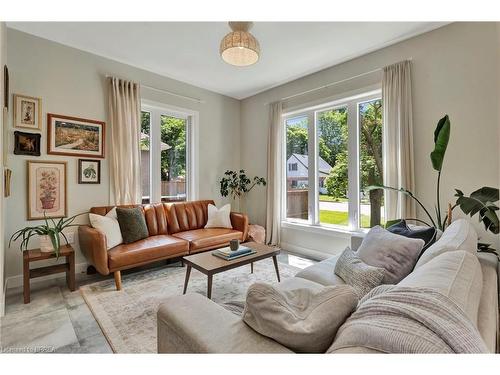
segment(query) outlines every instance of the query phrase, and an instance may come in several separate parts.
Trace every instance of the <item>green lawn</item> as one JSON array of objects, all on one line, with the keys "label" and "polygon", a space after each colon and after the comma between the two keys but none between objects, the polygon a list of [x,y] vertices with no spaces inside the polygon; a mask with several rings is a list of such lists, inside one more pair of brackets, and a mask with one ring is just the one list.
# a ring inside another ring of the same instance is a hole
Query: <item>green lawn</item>
[{"label": "green lawn", "polygon": [[[348,225],[348,213],[346,212],[334,211],[320,210],[320,223],[339,225],[346,226]],[[368,228],[370,223],[370,219],[368,215],[361,215],[361,227]]]},{"label": "green lawn", "polygon": [[348,199],[346,198],[333,198],[333,197],[328,195],[324,195],[320,194],[319,197],[319,201],[332,202],[348,202]]}]

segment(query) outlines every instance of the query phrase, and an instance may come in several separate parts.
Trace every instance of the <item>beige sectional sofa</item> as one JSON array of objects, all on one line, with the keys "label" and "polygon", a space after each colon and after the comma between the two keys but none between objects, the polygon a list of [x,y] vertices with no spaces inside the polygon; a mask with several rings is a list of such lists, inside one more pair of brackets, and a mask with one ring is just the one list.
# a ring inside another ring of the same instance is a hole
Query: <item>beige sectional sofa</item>
[{"label": "beige sectional sofa", "polygon": [[[470,320],[477,328],[488,350],[495,353],[498,349],[498,272],[499,266],[497,257],[492,254],[476,252],[477,235],[468,221],[458,220],[444,232],[443,236],[427,250],[417,263],[413,272],[400,282],[399,286],[431,288],[448,297],[462,309]],[[273,340],[261,335],[245,324],[241,317],[230,312],[214,302],[198,294],[173,297],[160,306],[158,313],[158,353],[292,353],[292,351]],[[282,281],[282,287],[287,289],[306,288],[312,283],[326,286],[344,284],[343,280],[333,273],[338,255],[298,272],[294,278]],[[336,347],[337,336],[332,338],[332,345],[326,353],[380,353],[368,345]],[[355,250],[362,241],[355,236],[352,241],[352,246]],[[343,337],[342,342],[350,341]]]}]

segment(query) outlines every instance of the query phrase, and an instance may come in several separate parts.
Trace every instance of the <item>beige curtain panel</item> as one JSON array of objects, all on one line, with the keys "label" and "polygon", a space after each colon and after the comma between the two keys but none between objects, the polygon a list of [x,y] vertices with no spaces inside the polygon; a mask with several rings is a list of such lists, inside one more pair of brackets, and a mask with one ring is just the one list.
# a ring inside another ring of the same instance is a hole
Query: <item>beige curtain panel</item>
[{"label": "beige curtain panel", "polygon": [[113,77],[108,79],[109,97],[109,111],[111,131],[111,195],[114,200],[114,204],[134,204],[141,203],[142,198],[141,187],[140,135],[140,84]]},{"label": "beige curtain panel", "polygon": [[[384,163],[384,184],[391,187],[402,188],[415,192],[412,110],[411,79],[411,61],[403,61],[383,68],[382,90],[384,127],[385,136],[384,141],[385,158]],[[404,194],[385,191],[385,200],[387,220],[402,218],[415,218],[416,213],[415,202]]]},{"label": "beige curtain panel", "polygon": [[270,103],[270,126],[268,140],[268,149],[267,178],[268,184],[267,191],[266,234],[266,243],[273,245],[279,245],[280,241],[281,202],[282,168],[282,138],[283,134],[282,113],[282,102]]}]

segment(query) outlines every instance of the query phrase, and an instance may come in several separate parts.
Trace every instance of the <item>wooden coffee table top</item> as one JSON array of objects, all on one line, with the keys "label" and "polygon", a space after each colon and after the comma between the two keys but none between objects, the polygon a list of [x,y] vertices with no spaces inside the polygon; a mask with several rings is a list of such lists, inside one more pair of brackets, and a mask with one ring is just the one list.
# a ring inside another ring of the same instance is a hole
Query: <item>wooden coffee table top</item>
[{"label": "wooden coffee table top", "polygon": [[253,242],[241,243],[241,246],[246,246],[256,251],[257,252],[254,254],[242,257],[230,261],[212,255],[213,250],[187,256],[183,257],[184,262],[185,262],[201,272],[207,274],[214,274],[238,267],[264,259],[276,256],[280,253],[280,249],[276,247],[271,247],[264,244]]}]

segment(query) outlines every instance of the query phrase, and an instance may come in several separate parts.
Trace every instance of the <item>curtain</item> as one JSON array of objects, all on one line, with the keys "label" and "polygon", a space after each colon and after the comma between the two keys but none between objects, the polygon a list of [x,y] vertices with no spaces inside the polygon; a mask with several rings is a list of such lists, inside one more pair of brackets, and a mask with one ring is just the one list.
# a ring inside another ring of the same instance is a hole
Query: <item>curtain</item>
[{"label": "curtain", "polygon": [[282,102],[270,103],[270,125],[268,139],[268,148],[267,179],[268,185],[267,189],[266,222],[266,243],[273,245],[279,245],[280,241],[281,202],[282,168],[282,135],[283,131],[282,116]]},{"label": "curtain", "polygon": [[[384,184],[391,187],[402,188],[415,192],[412,110],[411,79],[411,61],[404,61],[388,66],[383,69],[382,89],[384,128],[385,135],[384,140]],[[416,210],[414,200],[403,194],[385,191],[385,200],[387,220],[403,218],[415,218]]]},{"label": "curtain", "polygon": [[140,137],[140,132],[141,128],[140,121],[140,85],[136,83],[113,77],[108,80],[109,96],[109,111],[111,131],[111,193],[112,199],[116,205],[141,203],[142,198],[141,187]]}]

